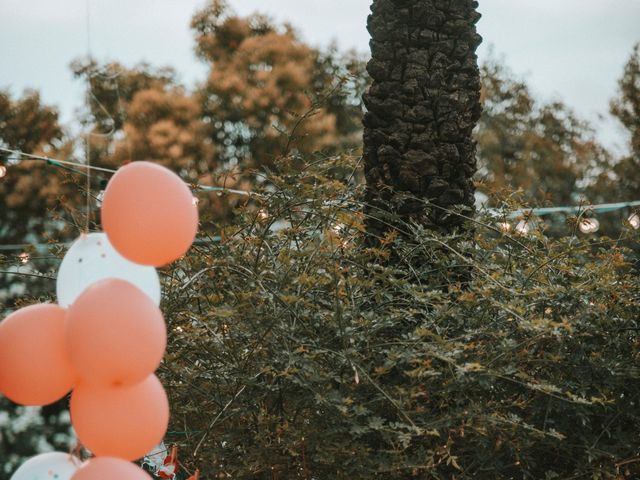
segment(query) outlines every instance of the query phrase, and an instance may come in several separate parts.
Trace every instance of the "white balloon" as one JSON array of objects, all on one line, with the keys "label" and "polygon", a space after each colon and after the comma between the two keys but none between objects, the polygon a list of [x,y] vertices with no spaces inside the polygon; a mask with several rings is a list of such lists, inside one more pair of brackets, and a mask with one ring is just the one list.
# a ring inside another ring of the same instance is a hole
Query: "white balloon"
[{"label": "white balloon", "polygon": [[161,295],[160,284],[157,272],[154,267],[141,265],[130,261],[119,254],[109,242],[105,233],[82,234],[71,246],[63,259],[58,272],[56,290],[59,305],[65,308],[69,307],[82,292],[93,283],[106,278],[117,278],[130,282],[143,291],[159,306]]},{"label": "white balloon", "polygon": [[73,475],[81,465],[81,461],[68,453],[58,452],[49,452],[32,457],[19,467],[10,478],[10,480],[70,480]]}]

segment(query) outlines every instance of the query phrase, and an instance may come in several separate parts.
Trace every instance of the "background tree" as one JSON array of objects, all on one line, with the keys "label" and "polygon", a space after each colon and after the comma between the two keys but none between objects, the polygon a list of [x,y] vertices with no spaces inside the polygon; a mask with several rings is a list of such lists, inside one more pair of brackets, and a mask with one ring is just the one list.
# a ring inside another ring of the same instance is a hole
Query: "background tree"
[{"label": "background tree", "polygon": [[[41,161],[24,159],[19,156],[0,152],[0,164],[7,169],[4,177],[0,178],[0,245],[31,243],[66,240],[78,234],[77,223],[81,222],[83,215],[76,202],[82,192],[76,184],[80,176]],[[44,449],[67,448],[71,438],[67,405],[64,400],[43,408],[30,408],[18,407],[0,395],[0,478],[6,478],[26,457]],[[57,110],[53,107],[43,104],[37,92],[28,91],[15,100],[8,91],[0,91],[0,146],[27,153],[57,157],[68,157],[73,149],[73,144],[59,123]],[[53,284],[46,276],[57,268],[56,257],[46,247],[41,249],[0,250],[0,313],[2,317],[23,305],[49,298]]]},{"label": "background tree", "polygon": [[534,206],[576,204],[584,197],[589,179],[597,169],[605,166],[610,159],[609,155],[595,140],[593,131],[587,123],[578,119],[572,111],[561,102],[541,103],[533,98],[528,86],[523,81],[515,79],[505,66],[491,58],[481,67],[482,89],[481,99],[483,110],[477,132],[479,169],[477,177],[480,181],[480,190],[489,193],[499,191],[518,192],[520,199]]},{"label": "background tree", "polygon": [[290,25],[279,27],[262,15],[254,15],[244,18],[234,15],[223,0],[212,0],[192,18],[192,26],[196,39],[196,54],[211,66],[207,80],[198,92],[202,102],[204,117],[210,128],[210,136],[219,148],[219,161],[226,166],[238,166],[242,169],[271,166],[279,156],[289,153],[356,148],[358,144],[359,120],[362,112],[359,97],[363,82],[352,75],[362,72],[362,62],[355,53],[340,57],[334,48],[323,52],[302,43]]},{"label": "background tree", "polygon": [[619,201],[631,201],[640,199],[640,151],[640,43],[635,45],[624,69],[622,77],[619,79],[617,96],[611,101],[610,112],[621,124],[626,130],[629,136],[629,153],[602,170],[596,183],[592,188],[593,193],[606,202]]},{"label": "background tree", "polygon": [[[60,216],[61,205],[78,191],[63,171],[54,175],[51,167],[40,161],[26,160],[14,155],[0,152],[1,163],[7,168],[6,176],[0,180],[0,196],[3,205],[0,209],[0,243],[22,243],[44,238],[53,238],[64,229],[65,225]],[[53,107],[42,104],[39,94],[33,91],[27,91],[21,98],[13,99],[8,91],[0,91],[0,146],[36,155],[68,156],[72,149],[72,143],[65,134],[58,120],[58,111]]]}]

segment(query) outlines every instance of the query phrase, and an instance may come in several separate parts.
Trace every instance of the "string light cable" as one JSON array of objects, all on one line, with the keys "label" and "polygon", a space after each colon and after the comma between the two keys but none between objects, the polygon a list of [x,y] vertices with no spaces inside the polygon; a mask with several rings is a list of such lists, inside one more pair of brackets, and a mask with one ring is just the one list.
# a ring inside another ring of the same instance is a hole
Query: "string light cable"
[{"label": "string light cable", "polygon": [[[27,160],[43,161],[52,166],[59,167],[68,166],[83,169],[86,171],[91,170],[110,174],[114,174],[117,170],[92,165],[85,163],[67,160],[55,159],[50,157],[25,153],[17,150],[0,147],[0,151],[21,157]],[[196,191],[209,192],[219,192],[235,194],[245,196],[261,196],[255,192],[216,186],[212,186],[201,184],[192,184],[184,182]],[[8,168],[3,165],[4,169],[4,175],[0,174],[0,178],[4,176],[8,173]],[[85,174],[85,172],[76,170],[75,173]]]},{"label": "string light cable", "polygon": [[[582,216],[585,212],[600,214],[626,209],[632,209],[640,207],[640,200],[635,201],[608,203],[602,204],[547,207],[518,209],[510,212],[505,216],[504,212],[491,208],[483,207],[479,209],[497,217],[501,216],[504,220],[499,223],[499,228],[505,233],[512,230],[512,226],[507,220],[519,220],[513,230],[519,234],[527,234],[535,224],[533,217],[538,217],[560,213],[580,215],[579,230],[585,234],[597,232],[599,225],[598,220],[592,217]],[[89,170],[97,171],[113,175],[117,170],[75,161],[58,159],[45,156],[26,153],[19,150],[0,147],[0,152],[4,152],[25,160],[42,161],[52,166],[69,170],[75,173],[86,175]],[[255,192],[200,184],[192,184],[185,182],[195,191],[228,193],[251,197],[262,197],[262,195]],[[28,248],[44,249],[43,248],[69,247],[70,243],[57,243],[41,244],[32,243],[28,244],[12,244],[0,245],[0,251],[9,251],[24,250]],[[634,229],[640,229],[640,215],[633,211],[626,221]],[[202,244],[220,241],[221,237],[217,236],[208,239],[198,239],[193,243]],[[0,164],[0,179],[8,174],[8,166]]]}]

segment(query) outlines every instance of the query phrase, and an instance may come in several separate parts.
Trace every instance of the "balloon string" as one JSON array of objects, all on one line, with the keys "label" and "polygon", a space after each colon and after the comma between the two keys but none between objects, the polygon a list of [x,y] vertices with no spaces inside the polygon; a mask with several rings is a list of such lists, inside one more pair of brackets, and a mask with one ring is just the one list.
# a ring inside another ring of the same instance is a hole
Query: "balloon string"
[{"label": "balloon string", "polygon": [[[86,216],[85,233],[89,233],[90,226],[91,208],[91,143],[90,139],[91,133],[91,129],[89,128],[85,139],[86,147],[86,162],[87,166],[86,173]],[[87,54],[90,62],[92,57],[91,50],[91,39],[90,8],[90,0],[85,0],[86,14],[87,44]],[[87,99],[87,105],[89,109],[89,115],[91,115],[91,71],[89,71],[87,78],[87,91],[86,95]]]}]

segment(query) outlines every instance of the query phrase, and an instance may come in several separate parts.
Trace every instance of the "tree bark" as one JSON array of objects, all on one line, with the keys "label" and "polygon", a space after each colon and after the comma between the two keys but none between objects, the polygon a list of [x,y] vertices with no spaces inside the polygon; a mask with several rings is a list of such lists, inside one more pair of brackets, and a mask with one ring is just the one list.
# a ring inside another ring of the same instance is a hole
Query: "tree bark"
[{"label": "tree bark", "polygon": [[450,213],[453,207],[462,206],[466,214],[473,213],[474,189],[472,177],[476,169],[476,146],[471,134],[480,116],[480,78],[475,50],[482,40],[474,27],[480,17],[477,0],[374,0],[367,24],[371,37],[370,45],[372,57],[366,68],[373,80],[370,88],[363,98],[368,111],[364,117],[364,161],[367,186],[366,195],[368,222],[367,226],[372,238],[380,238],[399,225],[414,222],[444,233],[455,231],[463,224],[463,217]]}]

